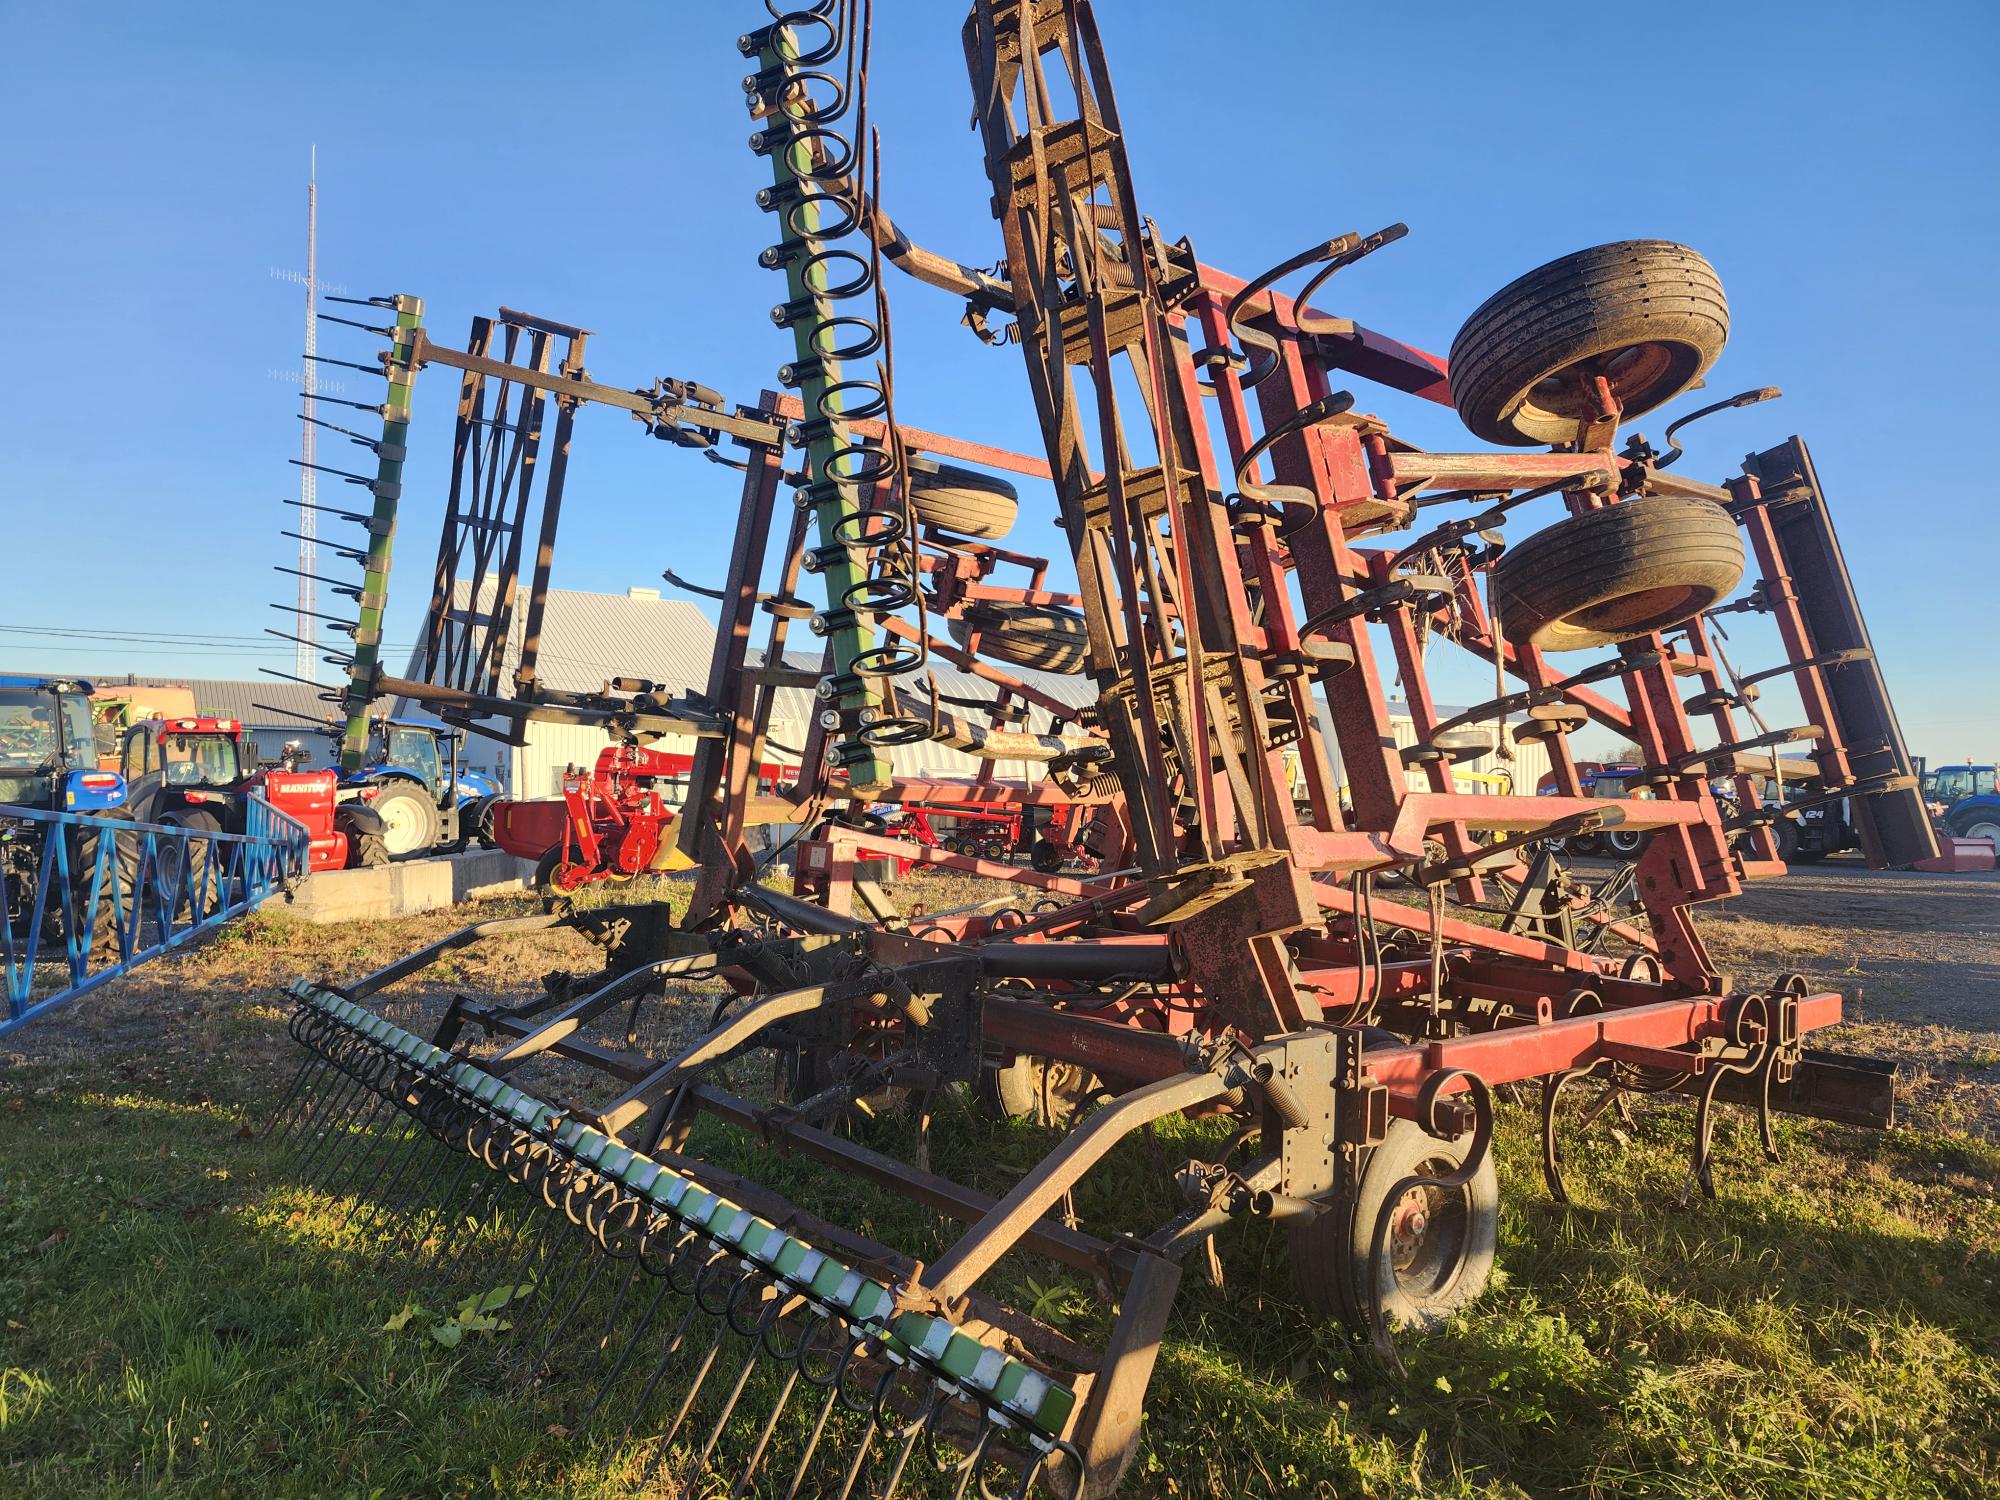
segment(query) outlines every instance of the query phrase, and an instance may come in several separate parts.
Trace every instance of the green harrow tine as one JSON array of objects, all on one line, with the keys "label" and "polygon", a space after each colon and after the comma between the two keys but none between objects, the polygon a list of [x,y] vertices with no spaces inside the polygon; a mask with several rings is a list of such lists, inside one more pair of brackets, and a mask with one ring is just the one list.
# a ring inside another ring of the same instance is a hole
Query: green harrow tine
[{"label": "green harrow tine", "polygon": [[[530,1384],[558,1373],[590,1383],[574,1432],[593,1431],[614,1399],[626,1412],[619,1443],[645,1446],[641,1484],[706,1476],[722,1493],[893,1497],[924,1467],[947,1493],[1035,1493],[1058,1454],[1071,1500],[1081,1481],[1081,1460],[1063,1437],[1076,1402],[1072,1391],[940,1318],[899,1309],[895,1291],[682,1174],[565,1116],[504,1081],[327,992],[300,984],[293,1032],[315,1055],[294,1076],[267,1133],[295,1141],[296,1174],[343,1204],[334,1232],[382,1268],[393,1253],[403,1257],[402,1297],[423,1280],[507,1291],[506,1301],[535,1302],[507,1330],[509,1377]],[[795,1439],[783,1427],[803,1385],[816,1393]],[[663,1318],[670,1293],[682,1303],[675,1319]],[[634,1293],[647,1276],[656,1283],[650,1298]]]}]

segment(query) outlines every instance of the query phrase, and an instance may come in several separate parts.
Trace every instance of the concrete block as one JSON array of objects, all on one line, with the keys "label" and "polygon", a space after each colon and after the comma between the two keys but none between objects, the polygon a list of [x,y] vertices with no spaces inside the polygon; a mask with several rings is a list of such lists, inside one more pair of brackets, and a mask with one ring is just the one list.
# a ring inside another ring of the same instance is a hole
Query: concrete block
[{"label": "concrete block", "polygon": [[398,917],[447,908],[468,900],[527,889],[533,874],[533,863],[497,850],[469,850],[460,854],[399,861],[385,867],[317,872],[306,877],[286,910],[298,919],[320,924]]}]

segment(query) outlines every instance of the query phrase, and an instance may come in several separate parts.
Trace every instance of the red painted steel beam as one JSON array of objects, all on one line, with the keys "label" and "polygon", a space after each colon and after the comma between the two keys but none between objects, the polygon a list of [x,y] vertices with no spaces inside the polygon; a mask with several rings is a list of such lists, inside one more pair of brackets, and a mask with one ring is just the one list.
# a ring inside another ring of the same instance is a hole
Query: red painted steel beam
[{"label": "red painted steel beam", "polygon": [[[1045,460],[899,423],[898,428],[907,448],[968,463],[1043,480],[1051,479],[1051,471]],[[798,397],[791,394],[778,394],[775,400],[775,411],[789,421],[802,421],[806,413]],[[848,419],[848,426],[857,434],[879,442],[886,430],[881,421]]]},{"label": "red painted steel beam", "polygon": [[[1614,961],[1537,939],[1505,933],[1463,919],[1445,917],[1441,930],[1448,945],[1469,947],[1553,965],[1570,972],[1594,976],[1613,970]],[[1401,905],[1376,895],[1370,903],[1370,913],[1380,925],[1428,935],[1433,927],[1429,911]],[[1355,916],[1359,905],[1356,892],[1324,881],[1314,881],[1314,895],[1321,909]]]},{"label": "red painted steel beam", "polygon": [[[1414,1118],[1417,1095],[1427,1079],[1444,1069],[1462,1069],[1492,1084],[1515,1082],[1573,1068],[1606,1056],[1605,1045],[1626,1049],[1679,1049],[1726,1034],[1727,998],[1703,997],[1617,1009],[1546,1023],[1503,1027],[1494,1031],[1366,1054],[1364,1062],[1373,1079],[1389,1087],[1391,1112]],[[1839,1023],[1843,998],[1835,991],[1802,996],[1797,1002],[1798,1029],[1801,1034]],[[1446,1095],[1464,1090],[1464,1083],[1454,1080],[1443,1088]]]}]

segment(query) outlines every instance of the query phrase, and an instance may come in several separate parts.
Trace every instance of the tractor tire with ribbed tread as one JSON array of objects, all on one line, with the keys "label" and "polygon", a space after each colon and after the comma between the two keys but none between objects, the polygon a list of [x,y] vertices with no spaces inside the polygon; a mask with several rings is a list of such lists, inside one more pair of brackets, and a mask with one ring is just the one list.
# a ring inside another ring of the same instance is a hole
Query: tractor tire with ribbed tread
[{"label": "tractor tire with ribbed tread", "polygon": [[1745,566],[1744,546],[1734,519],[1716,503],[1693,497],[1659,496],[1632,500],[1561,520],[1504,553],[1491,572],[1504,636],[1512,643],[1528,642],[1554,653],[1616,643],[1677,625],[1730,595],[1741,580]]},{"label": "tractor tire with ribbed tread", "polygon": [[1588,418],[1588,396],[1574,377],[1602,373],[1610,380],[1627,420],[1663,405],[1695,384],[1719,355],[1728,337],[1727,301],[1714,267],[1690,247],[1659,240],[1631,240],[1586,249],[1546,264],[1501,288],[1468,318],[1451,345],[1448,366],[1453,402],[1468,429],[1484,440],[1512,447],[1567,443],[1577,437],[1579,418]]},{"label": "tractor tire with ribbed tread", "polygon": [[968,608],[966,617],[948,620],[948,631],[955,643],[966,647],[976,626],[979,632],[978,654],[1019,667],[1065,675],[1080,673],[1086,664],[1088,640],[1082,615],[1073,611],[1050,606],[1015,603],[979,603]]}]

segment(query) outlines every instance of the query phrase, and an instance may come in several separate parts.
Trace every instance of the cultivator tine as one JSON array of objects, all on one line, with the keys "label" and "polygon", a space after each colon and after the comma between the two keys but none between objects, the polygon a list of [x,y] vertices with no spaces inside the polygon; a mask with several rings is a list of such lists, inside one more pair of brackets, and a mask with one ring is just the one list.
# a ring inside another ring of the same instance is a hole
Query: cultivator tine
[{"label": "cultivator tine", "polygon": [[[890,1286],[818,1250],[685,1175],[584,1126],[509,1084],[330,993],[300,983],[293,1033],[314,1052],[284,1100],[285,1127],[308,1137],[298,1173],[346,1202],[339,1232],[357,1245],[373,1234],[407,1257],[410,1287],[424,1275],[518,1307],[505,1368],[519,1382],[571,1374],[591,1382],[573,1431],[589,1432],[609,1410],[623,1415],[621,1442],[644,1444],[643,1480],[704,1474],[730,1494],[894,1496],[923,1472],[947,1493],[1077,1493],[1082,1461],[1064,1434],[1077,1402],[1072,1390],[940,1317],[901,1308]],[[794,1432],[782,1420],[801,1389],[814,1392],[811,1423]]]}]

